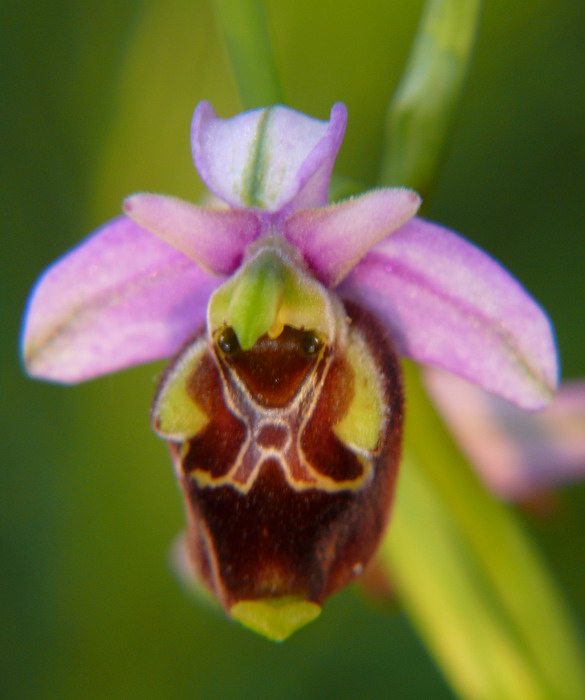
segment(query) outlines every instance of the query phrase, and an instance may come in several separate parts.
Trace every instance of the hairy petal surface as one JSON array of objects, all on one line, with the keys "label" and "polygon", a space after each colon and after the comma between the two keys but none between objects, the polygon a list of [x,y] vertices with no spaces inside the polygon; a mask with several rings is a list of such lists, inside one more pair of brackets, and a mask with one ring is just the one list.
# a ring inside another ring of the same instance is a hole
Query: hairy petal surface
[{"label": "hairy petal surface", "polygon": [[388,323],[401,352],[417,361],[448,370],[527,409],[537,409],[548,403],[557,384],[558,369],[553,333],[546,315],[516,280],[488,255],[456,234],[438,225],[416,218],[374,247],[349,275],[342,286],[342,293],[360,299],[378,312]]},{"label": "hairy petal surface", "polygon": [[371,248],[414,216],[421,203],[420,197],[413,191],[403,188],[375,190],[325,208],[303,210],[295,213],[285,222],[284,237],[301,251],[308,265],[324,285],[331,287],[336,286]]},{"label": "hairy petal surface", "polygon": [[185,255],[168,245],[125,217],[121,217],[104,226],[48,269],[36,285],[29,302],[23,336],[23,352],[28,373],[41,378],[66,383],[74,383],[137,364],[173,355],[204,321],[208,298],[221,279],[207,274]]},{"label": "hairy petal surface", "polygon": [[206,209],[173,197],[146,193],[140,193],[128,197],[124,203],[124,210],[127,216],[138,224],[185,254],[209,273],[221,275],[230,275],[238,268],[242,261],[247,246],[259,236],[262,227],[258,218],[253,212],[238,210],[220,210]]},{"label": "hairy petal surface", "polygon": [[528,413],[497,397],[489,395],[473,385],[447,372],[427,369],[425,379],[432,398],[464,451],[488,487],[505,499],[519,500],[567,482],[582,479],[585,474],[585,381],[564,382],[550,405],[538,413]]},{"label": "hairy petal surface", "polygon": [[274,213],[305,207],[326,205],[331,171],[344,134],[347,116],[345,107],[339,103],[332,108],[330,122],[325,122],[310,118],[296,111],[280,106],[251,111],[229,119],[219,119],[210,104],[203,101],[195,111],[192,127],[192,146],[195,166],[208,188],[222,200],[237,208],[261,209]]}]

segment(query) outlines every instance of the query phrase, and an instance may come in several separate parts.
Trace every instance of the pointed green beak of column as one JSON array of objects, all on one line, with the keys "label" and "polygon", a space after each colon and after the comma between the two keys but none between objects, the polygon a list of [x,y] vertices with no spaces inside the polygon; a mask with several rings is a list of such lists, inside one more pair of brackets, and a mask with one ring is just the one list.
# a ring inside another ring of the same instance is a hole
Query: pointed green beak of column
[{"label": "pointed green beak of column", "polygon": [[241,348],[245,350],[252,348],[258,339],[265,334],[275,338],[279,336],[285,325],[317,331],[327,343],[333,340],[335,329],[335,316],[330,295],[322,285],[294,264],[275,246],[262,249],[242,267],[240,271],[215,291],[210,300],[208,315],[208,328],[212,336],[220,327],[232,327],[236,334]]}]

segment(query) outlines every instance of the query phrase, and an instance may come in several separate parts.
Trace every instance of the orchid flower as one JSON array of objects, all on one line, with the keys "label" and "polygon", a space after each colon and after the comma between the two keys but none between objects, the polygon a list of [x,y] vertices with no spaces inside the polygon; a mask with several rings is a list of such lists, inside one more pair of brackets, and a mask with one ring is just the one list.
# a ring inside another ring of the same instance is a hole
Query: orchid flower
[{"label": "orchid flower", "polygon": [[183,556],[191,572],[236,620],[274,639],[282,639],[318,614],[323,600],[359,575],[375,552],[388,521],[400,457],[403,403],[398,353],[454,374],[525,409],[541,409],[557,387],[555,342],[546,315],[515,279],[488,255],[452,231],[416,216],[421,198],[406,188],[383,188],[328,205],[329,180],[346,126],[346,107],[336,103],[326,123],[281,106],[250,111],[224,121],[204,102],[197,107],[191,128],[195,168],[222,206],[208,209],[170,197],[142,192],[125,199],[123,215],[107,224],[46,271],[33,291],[26,316],[23,353],[31,376],[71,384],[144,362],[175,356],[161,381],[152,410],[154,430],[167,441],[187,505],[188,523]]}]

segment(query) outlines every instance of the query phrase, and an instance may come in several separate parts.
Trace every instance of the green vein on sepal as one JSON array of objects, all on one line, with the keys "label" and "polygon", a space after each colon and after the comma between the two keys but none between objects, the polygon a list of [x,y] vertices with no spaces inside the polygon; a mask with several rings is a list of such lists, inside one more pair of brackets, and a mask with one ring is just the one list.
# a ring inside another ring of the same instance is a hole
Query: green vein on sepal
[{"label": "green vein on sepal", "polygon": [[242,196],[243,200],[248,207],[263,208],[266,204],[263,199],[263,192],[266,184],[265,179],[267,167],[267,162],[266,143],[268,131],[268,126],[272,110],[269,108],[264,110],[257,126],[256,137],[254,143],[254,147],[251,152],[250,161],[244,173],[244,182]]}]

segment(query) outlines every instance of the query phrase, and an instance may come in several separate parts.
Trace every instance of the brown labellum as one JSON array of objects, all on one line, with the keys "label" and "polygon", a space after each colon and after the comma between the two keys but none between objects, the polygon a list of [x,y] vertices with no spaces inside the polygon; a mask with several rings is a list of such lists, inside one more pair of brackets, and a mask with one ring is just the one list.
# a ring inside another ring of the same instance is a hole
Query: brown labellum
[{"label": "brown labellum", "polygon": [[238,602],[293,597],[319,604],[358,575],[374,554],[389,516],[400,454],[403,400],[399,364],[390,340],[374,318],[357,306],[346,304],[348,331],[343,347],[327,345],[314,331],[287,327],[275,338],[263,335],[250,350],[242,350],[231,328],[220,329],[211,341],[205,332],[180,354],[164,377],[152,412],[156,430],[167,438],[187,504],[188,528],[186,539],[187,554],[194,571],[228,611]]}]

